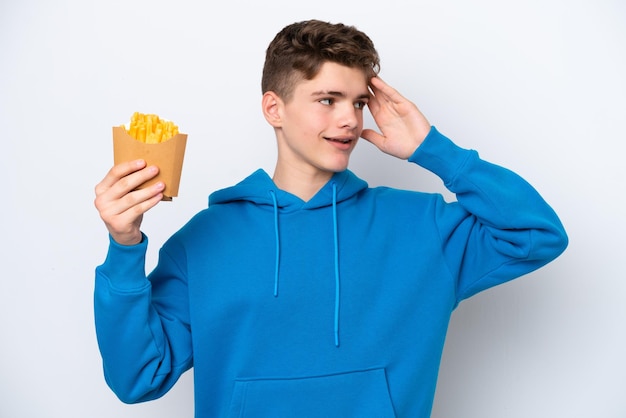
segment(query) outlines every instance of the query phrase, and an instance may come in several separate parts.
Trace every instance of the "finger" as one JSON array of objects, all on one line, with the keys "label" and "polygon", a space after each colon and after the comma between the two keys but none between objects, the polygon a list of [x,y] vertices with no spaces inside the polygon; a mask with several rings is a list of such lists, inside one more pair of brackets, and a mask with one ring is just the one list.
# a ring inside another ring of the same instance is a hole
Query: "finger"
[{"label": "finger", "polygon": [[384,141],[385,137],[379,133],[372,129],[364,129],[361,133],[361,137],[374,145],[379,148],[381,148],[382,144]]},{"label": "finger", "polygon": [[155,177],[156,177],[159,171],[158,167],[154,166],[149,166],[138,171],[129,174],[119,179],[110,189],[113,197],[118,198],[123,196],[135,190],[140,186]]},{"label": "finger", "polygon": [[[110,187],[98,186],[96,196],[94,203],[105,223],[112,222],[113,218],[124,212],[129,208],[154,197],[158,194],[162,194],[164,187],[163,181],[141,189],[136,189],[158,173],[158,168],[154,166],[150,166],[137,172],[132,172],[126,176],[121,178]],[[117,175],[112,174],[115,178]]]},{"label": "finger", "polygon": [[379,76],[381,75],[376,75],[370,79],[370,85],[379,89],[383,88],[381,87],[388,84]]},{"label": "finger", "polygon": [[158,167],[154,166],[149,166],[137,171],[132,172],[125,171],[124,167],[116,167],[112,170],[114,171],[119,168],[120,172],[121,173],[129,173],[122,177],[112,173],[112,178],[117,178],[117,180],[107,188],[106,186],[100,186],[100,188],[97,192],[97,196],[102,195],[107,195],[109,199],[118,199],[138,188],[138,187],[155,177],[159,171]]},{"label": "finger", "polygon": [[376,115],[379,110],[381,106],[376,95],[374,94],[373,93],[367,103],[367,106],[370,112],[373,116]]},{"label": "finger", "polygon": [[138,160],[130,161],[121,163],[114,166],[110,169],[102,181],[96,185],[95,191],[97,195],[109,189],[117,182],[122,178],[129,174],[144,168],[146,166],[146,162],[140,159]]},{"label": "finger", "polygon": [[95,204],[104,222],[114,230],[120,230],[133,223],[140,216],[156,204],[162,199],[163,195],[164,185],[162,181],[143,189],[136,190],[126,194],[122,198],[112,199],[107,193],[96,198]]},{"label": "finger", "polygon": [[[118,207],[118,213],[122,213],[134,207],[141,207],[145,202],[155,198],[158,196],[162,198],[162,193],[165,187],[163,182],[160,181],[145,188],[138,189],[134,189],[115,201],[114,205]],[[142,213],[146,211],[141,211]]]},{"label": "finger", "polygon": [[384,90],[388,85],[381,78],[377,76],[378,77],[373,77],[370,82],[370,87],[372,90],[375,96],[378,96],[382,98],[384,94]]},{"label": "finger", "polygon": [[370,85],[375,95],[382,99],[389,101],[393,103],[399,103],[406,100],[397,90],[392,87],[379,77],[373,77],[370,81]]},{"label": "finger", "polygon": [[119,219],[121,223],[131,223],[161,201],[163,196],[162,191],[164,188],[163,182],[160,182],[148,188],[138,190],[128,194],[121,199],[115,202],[110,209],[110,215],[115,214]]}]

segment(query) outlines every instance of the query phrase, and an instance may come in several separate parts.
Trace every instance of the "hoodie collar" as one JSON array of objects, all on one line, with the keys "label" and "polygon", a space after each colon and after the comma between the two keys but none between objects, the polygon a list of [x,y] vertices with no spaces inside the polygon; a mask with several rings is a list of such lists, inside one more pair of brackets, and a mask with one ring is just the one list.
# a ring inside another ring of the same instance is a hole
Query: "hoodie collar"
[{"label": "hoodie collar", "polygon": [[[282,211],[290,211],[320,208],[333,205],[333,195],[338,203],[348,199],[367,187],[367,183],[348,170],[337,173],[307,202],[288,192],[279,189],[268,174],[263,169],[259,169],[245,179],[233,186],[216,191],[209,196],[209,205],[239,201],[249,201],[261,205],[274,206],[274,199],[267,191],[274,190],[277,203],[277,207]],[[333,191],[333,182],[336,188],[335,193]]]}]

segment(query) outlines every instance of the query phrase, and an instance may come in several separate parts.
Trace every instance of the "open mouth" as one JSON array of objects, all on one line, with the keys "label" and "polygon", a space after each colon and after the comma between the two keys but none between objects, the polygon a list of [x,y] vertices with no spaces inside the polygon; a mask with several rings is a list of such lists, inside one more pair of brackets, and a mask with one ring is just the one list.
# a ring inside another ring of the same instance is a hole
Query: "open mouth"
[{"label": "open mouth", "polygon": [[339,143],[344,144],[348,144],[353,141],[352,140],[351,138],[333,138],[325,137],[325,138],[327,141]]}]

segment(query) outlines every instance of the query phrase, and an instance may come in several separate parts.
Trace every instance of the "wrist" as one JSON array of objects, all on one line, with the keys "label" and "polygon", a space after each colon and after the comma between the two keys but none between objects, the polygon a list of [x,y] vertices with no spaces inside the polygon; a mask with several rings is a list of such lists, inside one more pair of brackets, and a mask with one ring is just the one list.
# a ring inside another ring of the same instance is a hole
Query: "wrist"
[{"label": "wrist", "polygon": [[113,233],[115,232],[109,232],[111,239],[116,243],[123,246],[131,246],[136,245],[141,243],[143,239],[143,235],[139,230],[135,233],[125,234]]}]

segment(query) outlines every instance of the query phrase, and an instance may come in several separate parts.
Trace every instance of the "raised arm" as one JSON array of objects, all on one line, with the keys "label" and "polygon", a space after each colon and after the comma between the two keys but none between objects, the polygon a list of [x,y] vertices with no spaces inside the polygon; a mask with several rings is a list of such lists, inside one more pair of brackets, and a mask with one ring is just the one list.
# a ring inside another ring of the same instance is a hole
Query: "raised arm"
[{"label": "raised arm", "polygon": [[448,189],[455,194],[458,201],[450,205],[441,200],[441,207],[436,209],[442,248],[457,279],[459,301],[482,290],[530,272],[553,260],[566,248],[568,241],[564,228],[555,212],[533,187],[517,174],[503,167],[482,160],[476,151],[460,148],[431,125],[414,103],[408,100],[377,76],[370,80],[371,95],[368,106],[380,131],[364,129],[361,136],[389,155],[418,164],[440,177]]},{"label": "raised arm", "polygon": [[[155,301],[155,289],[145,272],[145,258],[148,241],[140,230],[143,214],[161,201],[164,184],[158,183],[142,190],[137,187],[158,174],[158,168],[151,166],[147,167],[144,161],[138,160],[119,164],[113,167],[96,187],[95,205],[110,234],[109,249],[104,263],[96,268],[95,276],[94,309],[96,330],[106,381],[116,395],[124,402],[131,403],[158,398],[168,391],[184,371],[191,367],[192,355],[189,321],[185,306],[171,308]],[[168,297],[182,301],[187,293],[186,281],[173,279],[167,289]],[[161,256],[161,263],[167,271],[164,275],[179,278],[185,277],[185,273],[177,268],[176,263],[167,263],[168,258]]]}]

